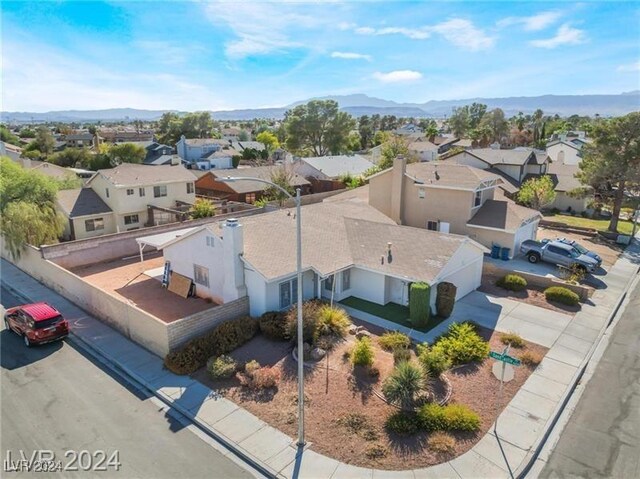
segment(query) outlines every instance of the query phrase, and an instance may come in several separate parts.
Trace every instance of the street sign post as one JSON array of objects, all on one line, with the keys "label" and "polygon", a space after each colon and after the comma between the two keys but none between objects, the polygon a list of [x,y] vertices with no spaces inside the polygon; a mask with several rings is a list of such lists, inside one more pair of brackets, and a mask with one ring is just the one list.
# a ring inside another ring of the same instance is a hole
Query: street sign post
[{"label": "street sign post", "polygon": [[[497,403],[498,412],[502,401],[502,393],[505,380],[505,373],[507,369],[507,365],[509,365],[509,374],[510,378],[506,381],[513,379],[514,373],[512,366],[520,366],[521,362],[519,359],[512,357],[508,355],[510,347],[508,344],[502,352],[489,351],[489,357],[493,358],[502,363],[500,370],[500,384]],[[496,416],[496,420],[494,423],[494,432],[497,438],[497,425],[498,419]],[[493,370],[494,374],[497,378],[496,372],[498,363],[496,363]]]},{"label": "street sign post", "polygon": [[504,351],[508,351],[508,347],[501,353],[493,351],[488,352],[490,357],[499,361],[516,366],[520,366],[522,362],[518,359],[507,355]]}]

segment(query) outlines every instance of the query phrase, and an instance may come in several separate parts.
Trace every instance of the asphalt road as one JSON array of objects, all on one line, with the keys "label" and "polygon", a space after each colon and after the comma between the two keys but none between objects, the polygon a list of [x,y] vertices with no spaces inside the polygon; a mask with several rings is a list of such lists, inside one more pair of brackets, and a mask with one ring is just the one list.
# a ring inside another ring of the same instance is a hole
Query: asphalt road
[{"label": "asphalt road", "polygon": [[[36,472],[32,477],[169,478],[249,478],[254,476],[214,448],[213,441],[197,431],[172,413],[168,414],[160,401],[147,397],[121,379],[113,376],[68,342],[59,342],[28,349],[14,332],[5,330],[3,323],[0,335],[1,366],[0,377],[1,420],[0,445],[3,468],[0,473],[2,478],[23,477],[20,473],[6,471],[7,453],[14,460],[20,459],[20,450],[29,458],[35,450],[52,450],[63,465],[73,460],[73,455],[65,457],[65,452],[70,450],[90,452],[82,455],[83,466],[95,465],[103,456],[98,451],[105,451],[108,460],[117,450],[121,466],[116,472],[114,463],[104,472],[93,471],[63,472],[56,474]],[[1,301],[5,309],[21,303],[3,288]]]},{"label": "asphalt road", "polygon": [[630,301],[614,330],[611,340],[564,431],[540,476],[544,478],[567,477],[611,478],[640,478],[640,283],[631,294]]}]

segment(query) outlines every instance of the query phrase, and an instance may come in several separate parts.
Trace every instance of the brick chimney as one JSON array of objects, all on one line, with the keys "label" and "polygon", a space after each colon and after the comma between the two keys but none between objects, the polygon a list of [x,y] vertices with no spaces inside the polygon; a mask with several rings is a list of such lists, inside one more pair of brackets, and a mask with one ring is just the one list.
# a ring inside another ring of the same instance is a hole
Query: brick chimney
[{"label": "brick chimney", "polygon": [[392,174],[391,197],[391,219],[399,224],[403,224],[402,211],[403,207],[404,177],[406,170],[406,158],[401,155],[394,159],[393,163]]},{"label": "brick chimney", "polygon": [[240,257],[243,253],[244,249],[243,240],[243,228],[237,219],[227,219],[223,227],[223,264],[224,270],[223,301],[226,303],[247,295],[244,279],[244,266]]}]

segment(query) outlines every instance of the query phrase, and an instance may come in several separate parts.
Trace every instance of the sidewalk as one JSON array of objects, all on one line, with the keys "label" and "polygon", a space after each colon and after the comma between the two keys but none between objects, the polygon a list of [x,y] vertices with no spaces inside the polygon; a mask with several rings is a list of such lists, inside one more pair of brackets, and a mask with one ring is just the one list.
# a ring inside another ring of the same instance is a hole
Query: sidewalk
[{"label": "sidewalk", "polygon": [[175,375],[163,368],[162,360],[131,341],[44,286],[6,261],[2,259],[2,281],[6,287],[27,298],[49,302],[62,312],[71,324],[73,338],[85,344],[111,366],[118,368],[146,387],[168,404],[206,430],[238,455],[268,475],[280,478],[310,477],[317,478],[458,478],[485,477],[498,478],[515,476],[529,462],[566,398],[571,394],[579,370],[606,326],[620,296],[639,267],[640,247],[636,241],[612,268],[606,277],[608,288],[593,294],[594,306],[585,305],[557,336],[545,358],[497,419],[498,438],[490,431],[468,452],[451,461],[430,468],[395,472],[354,467],[324,456],[309,449],[298,451],[292,439],[189,377]]}]

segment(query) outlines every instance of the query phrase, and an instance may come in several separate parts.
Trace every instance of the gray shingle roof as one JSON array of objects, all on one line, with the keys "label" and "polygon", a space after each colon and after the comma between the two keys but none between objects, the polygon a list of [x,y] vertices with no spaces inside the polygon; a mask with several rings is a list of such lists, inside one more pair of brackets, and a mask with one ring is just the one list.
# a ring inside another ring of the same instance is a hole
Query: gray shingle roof
[{"label": "gray shingle roof", "polygon": [[90,188],[79,188],[81,189],[62,190],[57,193],[57,199],[58,203],[67,216],[71,218],[92,215],[112,213],[112,211],[96,193]]},{"label": "gray shingle roof", "polygon": [[476,189],[482,182],[490,180],[500,180],[500,177],[487,171],[465,165],[461,165],[441,162],[424,162],[422,163],[411,163],[407,165],[406,172],[409,176],[424,182],[425,186],[433,186],[452,187],[470,189]]},{"label": "gray shingle roof", "polygon": [[[115,168],[100,170],[97,173],[116,186],[127,186],[150,185],[187,181],[193,181],[193,177],[192,173],[181,165],[163,165],[155,166],[140,164],[123,163]],[[93,180],[89,180],[88,184]]]},{"label": "gray shingle roof", "polygon": [[[500,164],[519,165],[525,165],[529,159],[534,152],[532,149],[515,149],[509,150],[486,148],[478,148],[476,149],[467,150],[467,153],[471,154],[479,158],[493,166]],[[450,158],[453,158],[457,155],[454,155]],[[536,163],[538,161],[536,157]]]},{"label": "gray shingle roof", "polygon": [[338,178],[343,175],[348,174],[355,176],[359,176],[375,165],[362,156],[358,155],[338,155],[336,156],[313,157],[305,158],[301,158],[301,160],[321,172],[329,178]]},{"label": "gray shingle roof", "polygon": [[515,231],[523,224],[536,217],[542,216],[538,211],[518,205],[509,200],[487,200],[467,223],[470,226],[481,226],[511,231]]},{"label": "gray shingle roof", "polygon": [[[254,177],[266,180],[271,180],[272,174],[282,168],[281,166],[263,166],[259,167],[232,169],[210,170],[210,173],[217,178],[223,178],[228,176],[235,177]],[[226,183],[229,188],[240,194],[267,190],[270,186],[264,183],[247,180],[248,181],[239,181]],[[311,185],[304,177],[292,172],[291,175],[291,185],[295,187],[299,186]]]}]

